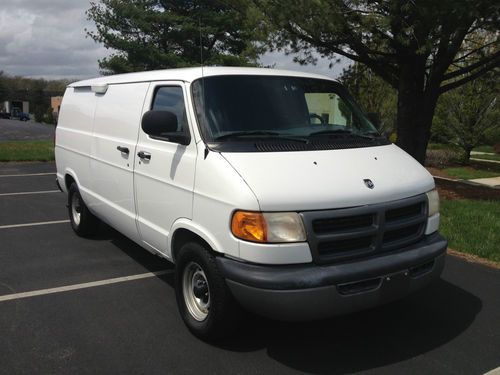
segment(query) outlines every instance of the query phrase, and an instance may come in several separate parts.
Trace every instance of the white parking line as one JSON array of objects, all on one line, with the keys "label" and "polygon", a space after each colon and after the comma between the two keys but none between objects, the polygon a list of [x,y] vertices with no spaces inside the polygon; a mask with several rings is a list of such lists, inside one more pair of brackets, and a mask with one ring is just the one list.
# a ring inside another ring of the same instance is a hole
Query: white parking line
[{"label": "white parking line", "polygon": [[54,175],[57,173],[53,172],[49,172],[51,173],[40,173],[22,174],[16,174],[4,175],[0,175],[0,179],[2,177],[21,177],[38,176],[50,175]]},{"label": "white parking line", "polygon": [[71,221],[69,220],[59,220],[57,221],[52,221],[40,222],[28,223],[20,224],[4,225],[0,226],[0,229],[5,229],[23,227],[38,226],[43,225],[47,225],[64,223],[68,223]]},{"label": "white parking line", "polygon": [[174,269],[139,274],[109,279],[92,282],[71,285],[60,287],[38,290],[28,292],[9,294],[0,296],[0,302],[19,299],[32,297],[63,292],[94,287],[118,283],[142,279],[154,277],[163,275],[173,273]]},{"label": "white parking line", "polygon": [[0,193],[0,196],[9,196],[22,195],[41,194],[58,193],[61,191],[59,190],[51,190],[47,191],[39,191],[25,192],[7,193]]}]

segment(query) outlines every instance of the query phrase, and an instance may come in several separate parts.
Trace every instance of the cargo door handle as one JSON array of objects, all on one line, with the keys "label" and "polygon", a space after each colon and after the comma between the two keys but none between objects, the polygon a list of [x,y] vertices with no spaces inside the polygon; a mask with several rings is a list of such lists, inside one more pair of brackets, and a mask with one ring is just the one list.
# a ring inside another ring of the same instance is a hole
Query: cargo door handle
[{"label": "cargo door handle", "polygon": [[149,160],[151,159],[151,154],[147,153],[143,151],[140,151],[137,155],[140,157],[138,158]]},{"label": "cargo door handle", "polygon": [[122,153],[129,154],[129,149],[126,147],[121,146],[117,146],[117,150],[121,152]]}]

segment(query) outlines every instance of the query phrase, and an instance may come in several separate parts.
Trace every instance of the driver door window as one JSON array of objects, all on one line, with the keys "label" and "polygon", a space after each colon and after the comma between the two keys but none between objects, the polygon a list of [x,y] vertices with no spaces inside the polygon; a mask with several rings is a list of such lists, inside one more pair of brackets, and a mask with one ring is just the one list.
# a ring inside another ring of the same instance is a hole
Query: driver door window
[{"label": "driver door window", "polygon": [[169,111],[175,114],[177,118],[178,127],[177,132],[181,133],[187,130],[187,120],[183,92],[182,88],[178,86],[166,86],[162,87],[159,87],[156,92],[154,97],[153,104],[151,109],[154,110]]}]

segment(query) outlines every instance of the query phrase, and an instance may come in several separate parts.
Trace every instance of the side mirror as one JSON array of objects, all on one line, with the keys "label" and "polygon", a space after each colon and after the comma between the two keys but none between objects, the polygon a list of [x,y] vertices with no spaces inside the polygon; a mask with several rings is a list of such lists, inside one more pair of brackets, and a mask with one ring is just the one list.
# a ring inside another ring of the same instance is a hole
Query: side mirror
[{"label": "side mirror", "polygon": [[143,116],[141,126],[145,133],[149,135],[156,136],[160,136],[164,133],[168,133],[177,131],[177,117],[174,113],[167,111],[152,111],[154,110],[146,112]]},{"label": "side mirror", "polygon": [[381,126],[381,119],[379,114],[374,112],[370,112],[372,113],[367,113],[367,116],[370,121],[375,127],[378,130],[380,130]]},{"label": "side mirror", "polygon": [[174,113],[167,111],[152,110],[145,113],[142,118],[141,125],[144,132],[154,139],[178,143],[185,145],[189,144],[191,138],[186,134],[178,131],[178,124],[177,117]]}]

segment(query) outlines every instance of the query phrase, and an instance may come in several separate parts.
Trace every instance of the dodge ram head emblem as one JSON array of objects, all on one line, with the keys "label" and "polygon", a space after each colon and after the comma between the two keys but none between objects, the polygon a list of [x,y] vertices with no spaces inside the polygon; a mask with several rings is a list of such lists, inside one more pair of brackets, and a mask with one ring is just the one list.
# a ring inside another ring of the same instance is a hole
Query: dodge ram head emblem
[{"label": "dodge ram head emblem", "polygon": [[374,187],[374,183],[369,179],[365,179],[363,180],[365,184],[369,189],[373,189]]}]

